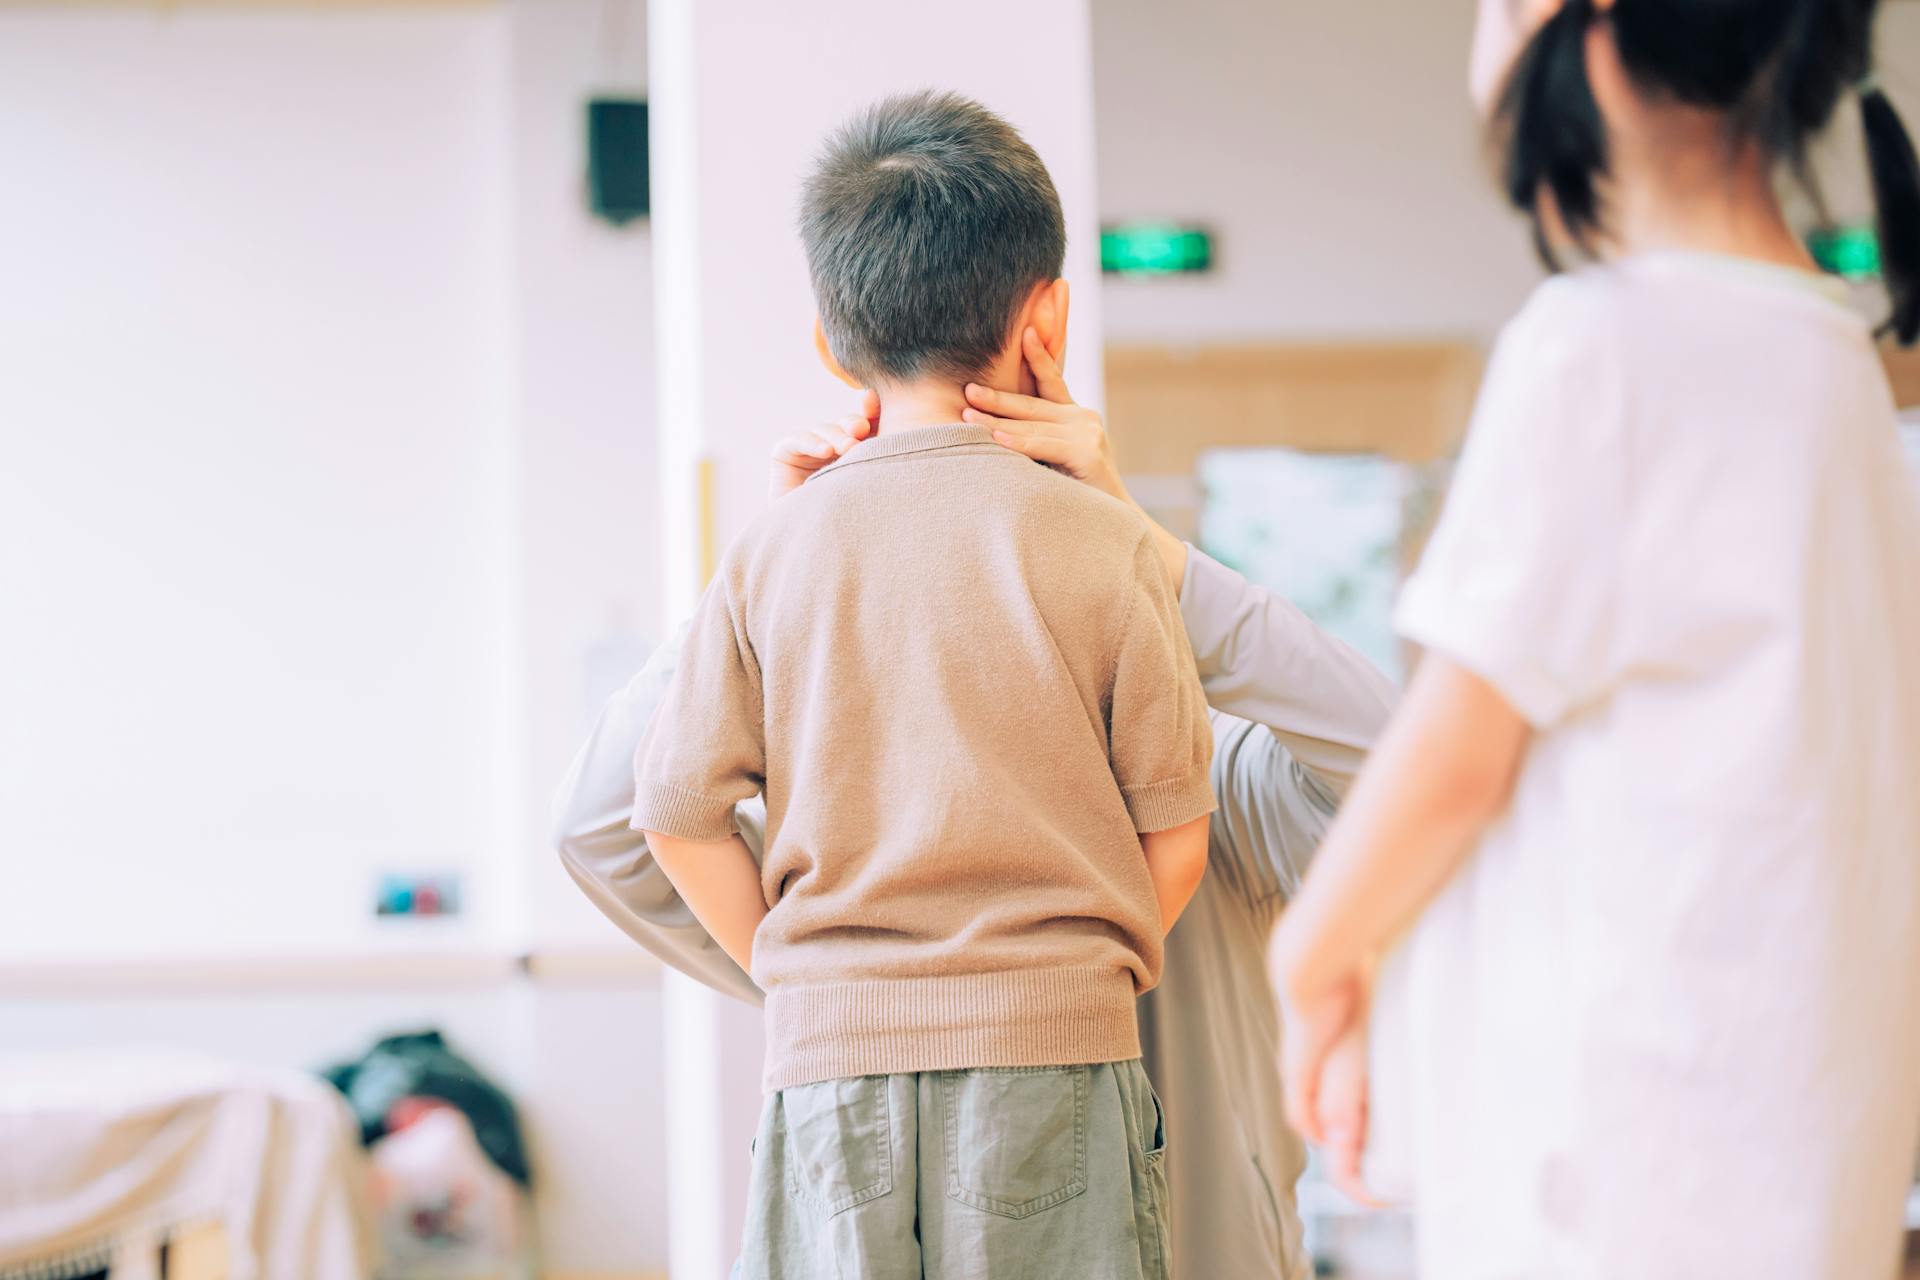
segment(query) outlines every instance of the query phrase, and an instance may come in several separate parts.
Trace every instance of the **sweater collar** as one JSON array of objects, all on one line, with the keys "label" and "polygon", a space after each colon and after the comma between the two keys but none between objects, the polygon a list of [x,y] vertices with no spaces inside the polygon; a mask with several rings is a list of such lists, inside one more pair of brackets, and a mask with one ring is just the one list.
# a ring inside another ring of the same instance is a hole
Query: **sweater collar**
[{"label": "sweater collar", "polygon": [[822,473],[863,461],[969,446],[987,445],[998,447],[989,428],[964,422],[907,429],[896,433],[888,433],[884,428],[876,435],[856,444],[839,459],[822,469]]}]

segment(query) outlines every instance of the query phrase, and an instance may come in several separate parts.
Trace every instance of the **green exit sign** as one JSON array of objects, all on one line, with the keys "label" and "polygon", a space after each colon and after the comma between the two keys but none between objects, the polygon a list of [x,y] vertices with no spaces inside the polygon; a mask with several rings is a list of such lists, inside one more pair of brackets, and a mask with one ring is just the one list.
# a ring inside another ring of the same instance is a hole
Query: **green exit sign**
[{"label": "green exit sign", "polygon": [[1871,226],[1855,225],[1817,230],[1808,235],[1808,249],[1821,269],[1850,280],[1873,279],[1881,274],[1881,256],[1876,232]]},{"label": "green exit sign", "polygon": [[1141,222],[1117,224],[1104,228],[1101,235],[1101,258],[1103,272],[1124,275],[1161,275],[1209,271],[1212,264],[1212,236],[1206,229],[1182,224]]}]

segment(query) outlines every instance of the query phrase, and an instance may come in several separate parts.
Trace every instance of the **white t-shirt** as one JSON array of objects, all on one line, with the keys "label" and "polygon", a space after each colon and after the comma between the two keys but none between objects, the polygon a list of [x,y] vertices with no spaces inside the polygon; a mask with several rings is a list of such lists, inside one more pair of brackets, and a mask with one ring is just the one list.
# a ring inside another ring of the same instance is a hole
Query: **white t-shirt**
[{"label": "white t-shirt", "polygon": [[1867,327],[1813,274],[1696,255],[1651,254],[1549,281],[1501,337],[1443,520],[1398,609],[1403,634],[1488,679],[1535,728],[1509,809],[1389,962],[1377,1014],[1378,1138],[1407,1157],[1417,1203],[1423,1280],[1611,1279],[1874,1280],[1892,1274],[1920,1131],[1920,505],[1902,457],[1890,394]]}]

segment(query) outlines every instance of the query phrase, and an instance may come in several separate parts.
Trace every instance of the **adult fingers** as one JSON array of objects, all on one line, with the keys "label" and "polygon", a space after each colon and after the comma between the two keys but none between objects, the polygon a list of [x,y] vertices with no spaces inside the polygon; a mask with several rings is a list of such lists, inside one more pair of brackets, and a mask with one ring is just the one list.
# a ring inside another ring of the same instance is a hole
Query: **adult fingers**
[{"label": "adult fingers", "polygon": [[774,458],[778,463],[807,470],[816,469],[841,456],[858,442],[850,421],[796,433],[776,443]]},{"label": "adult fingers", "polygon": [[839,456],[833,441],[820,431],[805,431],[784,438],[776,444],[772,454],[769,481],[769,494],[777,498],[795,489]]},{"label": "adult fingers", "polygon": [[1077,459],[1079,453],[1072,441],[1035,429],[1036,424],[1002,419],[968,409],[966,416],[967,422],[988,427],[998,443],[1037,461],[1058,466],[1072,466]]},{"label": "adult fingers", "polygon": [[1009,419],[1040,422],[1066,422],[1070,415],[1079,413],[1078,406],[998,390],[975,383],[969,383],[965,388],[965,395],[970,406],[982,412]]},{"label": "adult fingers", "polygon": [[1361,1172],[1361,1160],[1359,1151],[1349,1154],[1340,1154],[1331,1160],[1326,1171],[1328,1179],[1342,1194],[1359,1206],[1366,1208],[1384,1208],[1386,1202],[1376,1196],[1366,1184]]},{"label": "adult fingers", "polygon": [[1295,1044],[1284,1053],[1282,1066],[1284,1111],[1289,1124],[1307,1141],[1318,1145],[1324,1143],[1324,1132],[1320,1125],[1319,1096],[1324,1055],[1307,1046]]},{"label": "adult fingers", "polygon": [[1377,1201],[1366,1187],[1362,1171],[1368,1131],[1368,1106],[1363,1043],[1356,1037],[1351,1037],[1329,1057],[1317,1106],[1324,1137],[1323,1153],[1326,1158],[1329,1178],[1348,1196],[1363,1205],[1373,1206]]},{"label": "adult fingers", "polygon": [[776,444],[774,454],[776,460],[791,463],[811,460],[823,462],[836,456],[835,443],[821,431],[805,431],[782,439]]},{"label": "adult fingers", "polygon": [[1016,437],[1049,440],[1064,443],[1074,442],[1077,438],[1071,425],[1053,422],[1002,417],[969,406],[962,411],[962,420],[970,424],[984,426]]},{"label": "adult fingers", "polygon": [[1072,404],[1073,400],[1058,364],[1046,349],[1035,328],[1028,326],[1023,333],[1023,354],[1034,377],[1039,396],[1045,400],[1062,404]]},{"label": "adult fingers", "polygon": [[1378,1208],[1384,1204],[1366,1184],[1363,1169],[1366,1146],[1364,1118],[1358,1128],[1329,1128],[1327,1144],[1323,1147],[1328,1178],[1344,1195],[1363,1207]]},{"label": "adult fingers", "polygon": [[877,432],[879,412],[875,393],[866,392],[862,401],[871,401],[871,409],[863,408],[862,412],[849,414],[830,425],[848,437],[851,442],[857,442],[868,438]]}]

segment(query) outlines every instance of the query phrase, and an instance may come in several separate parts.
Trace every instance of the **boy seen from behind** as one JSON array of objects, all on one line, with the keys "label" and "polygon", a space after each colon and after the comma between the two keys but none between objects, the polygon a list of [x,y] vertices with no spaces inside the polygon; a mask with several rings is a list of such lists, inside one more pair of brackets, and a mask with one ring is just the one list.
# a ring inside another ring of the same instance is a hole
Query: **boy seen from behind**
[{"label": "boy seen from behind", "polygon": [[[740,1275],[748,1280],[826,1275],[1164,1277],[1167,1234],[1159,1106],[1141,1066],[1134,998],[1159,980],[1164,935],[1199,883],[1206,857],[1211,732],[1180,615],[1143,517],[1132,508],[1029,461],[961,420],[967,382],[1032,392],[1022,341],[1063,353],[1068,310],[1063,213],[1045,166],[1011,127],[977,104],[950,94],[887,99],[833,137],[805,187],[801,221],[829,368],[880,395],[880,428],[762,516],[729,550],[690,630],[677,678],[637,754],[634,824],[698,920],[767,993],[765,1089]],[[734,805],[764,791],[768,815],[765,866],[757,866],[733,824]]]}]

